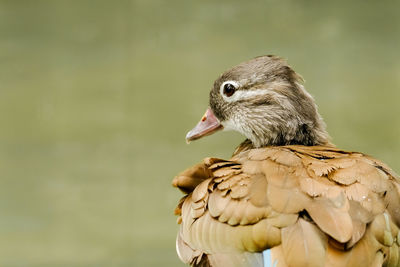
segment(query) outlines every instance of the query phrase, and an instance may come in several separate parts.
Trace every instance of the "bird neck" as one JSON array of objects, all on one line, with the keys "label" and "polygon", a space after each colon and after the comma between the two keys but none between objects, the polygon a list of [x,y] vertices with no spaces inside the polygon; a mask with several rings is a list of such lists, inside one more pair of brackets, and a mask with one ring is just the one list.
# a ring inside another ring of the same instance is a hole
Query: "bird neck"
[{"label": "bird neck", "polygon": [[327,146],[335,146],[331,143],[329,135],[325,129],[325,123],[321,120],[315,125],[302,124],[294,131],[287,131],[289,132],[280,131],[276,134],[272,135],[271,134],[261,135],[255,135],[243,141],[235,150],[234,155],[246,150],[263,147],[274,146],[299,145],[310,146],[320,145]]}]

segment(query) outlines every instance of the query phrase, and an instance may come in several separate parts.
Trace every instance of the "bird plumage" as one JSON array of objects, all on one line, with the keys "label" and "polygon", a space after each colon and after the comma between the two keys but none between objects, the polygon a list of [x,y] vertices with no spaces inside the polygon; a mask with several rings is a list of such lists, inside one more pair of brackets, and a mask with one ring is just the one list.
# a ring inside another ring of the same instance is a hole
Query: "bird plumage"
[{"label": "bird plumage", "polygon": [[[400,266],[400,178],[385,164],[362,153],[343,151],[330,144],[322,121],[317,112],[311,97],[304,95],[311,103],[294,110],[310,108],[314,118],[295,114],[291,115],[299,122],[288,126],[264,127],[264,131],[271,131],[263,135],[256,133],[240,145],[229,160],[207,158],[173,178],[173,185],[186,193],[175,210],[180,228],[177,240],[177,251],[181,260],[193,266],[263,266],[263,251],[270,250],[273,266]],[[217,97],[211,93],[211,108],[222,125],[243,108],[254,104],[242,103],[238,106],[237,101],[255,102],[259,99],[258,109],[272,115],[271,102],[262,102],[263,95],[229,102],[224,101],[221,95]],[[274,84],[273,80],[256,78],[258,69],[251,62],[236,70],[244,77],[254,75],[252,84],[265,91],[266,83]],[[297,139],[296,135],[286,132],[291,127],[301,127],[302,123],[313,127],[302,133],[306,138]],[[264,61],[274,60],[275,68],[267,67],[266,77],[286,64],[281,59],[268,57]],[[299,77],[287,70],[294,78],[288,81],[287,89],[302,94],[291,86]],[[278,111],[277,107],[286,108],[285,104],[279,104],[273,110],[287,117],[286,112],[297,112],[292,109]],[[241,121],[236,123],[254,125],[263,122],[265,118],[258,118],[259,122]],[[278,139],[268,138],[279,132],[281,137],[279,145],[274,142]],[[234,79],[235,71],[229,70],[226,79]],[[278,71],[274,81],[284,79],[278,75],[287,77]],[[255,118],[250,113],[241,119]],[[221,79],[213,88],[219,88]],[[303,144],[299,140],[312,140]],[[208,116],[214,116],[211,110]],[[243,90],[258,90],[248,88]]]}]

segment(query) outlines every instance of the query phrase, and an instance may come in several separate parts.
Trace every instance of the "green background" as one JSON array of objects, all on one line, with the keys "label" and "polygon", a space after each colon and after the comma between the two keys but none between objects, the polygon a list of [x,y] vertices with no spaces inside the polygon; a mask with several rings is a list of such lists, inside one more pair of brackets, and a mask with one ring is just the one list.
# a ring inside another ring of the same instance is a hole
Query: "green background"
[{"label": "green background", "polygon": [[238,1],[192,0],[78,1],[29,1],[11,0],[0,3],[0,266],[181,266],[175,252],[176,219],[173,210],[181,194],[170,185],[174,175],[206,156],[229,157],[235,146],[243,139],[238,133],[222,132],[186,146],[184,136],[198,121],[207,107],[209,90],[215,78],[224,70],[242,61],[262,54],[276,54],[284,57],[306,80],[306,87],[315,98],[335,144],[342,148],[368,153],[386,162],[400,172],[400,28],[400,1]]}]

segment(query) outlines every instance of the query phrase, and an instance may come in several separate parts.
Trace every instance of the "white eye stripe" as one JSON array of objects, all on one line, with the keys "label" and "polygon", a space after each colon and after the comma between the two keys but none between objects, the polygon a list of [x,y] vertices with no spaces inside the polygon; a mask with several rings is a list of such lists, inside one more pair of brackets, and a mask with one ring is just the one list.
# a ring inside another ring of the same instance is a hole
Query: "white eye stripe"
[{"label": "white eye stripe", "polygon": [[227,97],[227,96],[223,94],[223,88],[222,86],[221,94],[225,101],[228,102],[233,102],[241,100],[245,100],[257,97],[258,96],[266,95],[271,93],[271,90],[267,89],[249,90],[237,90],[231,97]]}]

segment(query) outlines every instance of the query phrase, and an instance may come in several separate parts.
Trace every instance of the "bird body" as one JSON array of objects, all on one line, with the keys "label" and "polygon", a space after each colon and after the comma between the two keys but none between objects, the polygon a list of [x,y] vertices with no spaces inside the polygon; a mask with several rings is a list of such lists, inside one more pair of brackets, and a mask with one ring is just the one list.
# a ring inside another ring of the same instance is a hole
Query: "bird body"
[{"label": "bird body", "polygon": [[[239,131],[248,137],[236,150],[230,160],[207,158],[173,178],[173,185],[185,193],[175,211],[180,227],[177,239],[177,251],[181,260],[193,266],[266,266],[300,266],[400,266],[400,178],[384,163],[361,153],[344,151],[331,144],[312,98],[298,83],[298,76],[279,57],[266,56],[244,63],[222,75],[215,84],[210,94],[210,108],[200,122],[187,136],[187,140],[193,140],[227,126]],[[225,89],[227,80],[234,87]],[[278,72],[282,67],[286,73]],[[252,77],[244,82],[245,77]]]}]

